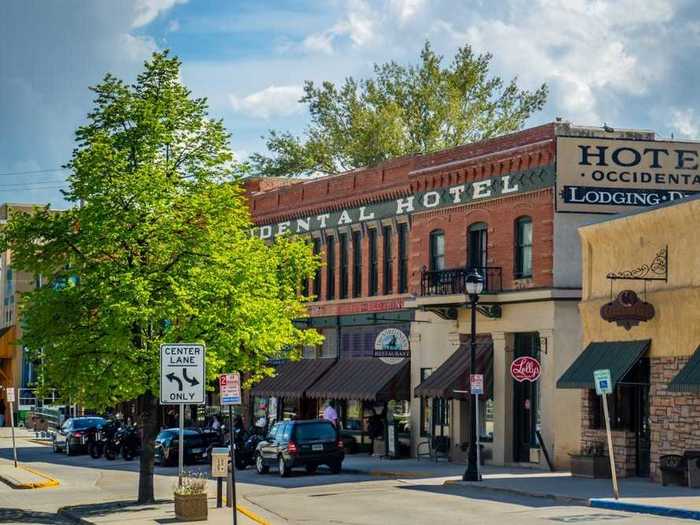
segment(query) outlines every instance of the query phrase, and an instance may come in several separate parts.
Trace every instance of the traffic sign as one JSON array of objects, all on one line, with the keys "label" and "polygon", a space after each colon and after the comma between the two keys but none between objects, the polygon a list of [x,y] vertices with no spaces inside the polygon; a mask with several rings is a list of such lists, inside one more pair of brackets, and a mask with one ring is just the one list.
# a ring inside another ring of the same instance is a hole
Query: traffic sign
[{"label": "traffic sign", "polygon": [[607,394],[611,394],[612,390],[611,371],[608,369],[604,369],[600,370],[594,370],[594,380],[596,392],[599,395]]},{"label": "traffic sign", "polygon": [[484,388],[484,378],[483,374],[470,374],[470,389],[472,395],[482,395]]},{"label": "traffic sign", "polygon": [[194,344],[180,343],[178,344],[163,344],[160,348],[161,352],[160,399],[160,404],[205,404],[205,347],[201,344]]},{"label": "traffic sign", "polygon": [[15,403],[16,401],[15,388],[13,387],[9,387],[6,389],[6,393],[7,401],[11,403]]},{"label": "traffic sign", "polygon": [[236,372],[229,374],[223,374],[219,376],[220,394],[220,403],[222,406],[235,405],[241,405],[241,391],[240,374]]}]

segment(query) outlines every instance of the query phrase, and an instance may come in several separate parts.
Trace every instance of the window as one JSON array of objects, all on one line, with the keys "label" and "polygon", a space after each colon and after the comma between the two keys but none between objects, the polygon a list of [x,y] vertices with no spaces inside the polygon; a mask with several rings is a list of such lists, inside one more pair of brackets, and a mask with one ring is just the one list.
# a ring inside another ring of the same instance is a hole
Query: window
[{"label": "window", "polygon": [[377,229],[368,229],[369,253],[369,286],[368,295],[373,296],[377,295],[378,283],[377,237]]},{"label": "window", "polygon": [[[420,436],[427,436],[432,434],[432,398],[425,398],[421,398],[420,411]],[[427,379],[432,372],[432,368],[420,368],[420,381],[421,383]]]},{"label": "window", "polygon": [[339,236],[340,258],[340,299],[346,299],[348,296],[348,245],[347,234],[341,233]]},{"label": "window", "polygon": [[362,293],[362,235],[360,231],[355,231],[352,233],[353,265],[353,297],[360,297]]},{"label": "window", "polygon": [[480,223],[475,223],[469,226],[468,235],[468,253],[469,267],[484,270],[487,266],[487,224],[482,222]]},{"label": "window", "polygon": [[326,300],[333,300],[335,297],[335,241],[333,236],[328,236],[326,243],[326,269],[327,281]]},{"label": "window", "polygon": [[[316,271],[313,280],[313,293],[316,300],[320,300],[321,290],[321,268],[319,267]],[[319,255],[321,251],[321,238],[314,238],[313,243],[313,251],[314,255]]]},{"label": "window", "polygon": [[444,232],[441,230],[436,230],[431,232],[429,242],[429,271],[439,271],[444,269],[445,247]]},{"label": "window", "polygon": [[383,290],[383,294],[387,295],[392,293],[393,287],[393,276],[392,269],[393,265],[392,256],[392,230],[391,226],[385,226],[383,229],[383,263],[384,269],[383,273],[384,277]]},{"label": "window", "polygon": [[399,282],[398,284],[399,288],[398,293],[406,293],[408,289],[408,227],[406,223],[398,223],[398,237],[399,265],[398,272]]},{"label": "window", "polygon": [[516,278],[528,277],[532,277],[532,222],[530,217],[521,217],[515,221],[515,271],[514,273]]}]

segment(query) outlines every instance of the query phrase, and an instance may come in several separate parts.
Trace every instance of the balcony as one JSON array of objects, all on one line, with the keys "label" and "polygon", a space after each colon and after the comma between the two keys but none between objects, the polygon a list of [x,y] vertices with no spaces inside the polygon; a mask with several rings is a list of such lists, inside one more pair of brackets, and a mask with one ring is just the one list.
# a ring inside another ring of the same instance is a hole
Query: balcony
[{"label": "balcony", "polygon": [[436,271],[429,271],[423,267],[421,274],[421,296],[433,296],[466,294],[466,277],[471,271],[476,270],[484,279],[484,288],[482,293],[498,293],[503,290],[502,281],[502,267],[475,267],[473,268],[461,268],[447,269]]}]

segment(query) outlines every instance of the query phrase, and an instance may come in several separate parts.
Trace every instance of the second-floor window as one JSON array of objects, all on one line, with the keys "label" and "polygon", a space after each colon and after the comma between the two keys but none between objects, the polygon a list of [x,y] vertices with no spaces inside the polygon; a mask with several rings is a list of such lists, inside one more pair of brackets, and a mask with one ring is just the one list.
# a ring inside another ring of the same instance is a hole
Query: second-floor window
[{"label": "second-floor window", "polygon": [[327,279],[326,300],[333,300],[335,297],[335,240],[333,236],[328,236],[326,243],[326,271]]},{"label": "second-floor window", "polygon": [[392,293],[393,285],[393,274],[392,270],[393,266],[392,253],[392,230],[391,226],[385,226],[383,229],[383,259],[384,273],[383,293],[386,295]]},{"label": "second-floor window", "polygon": [[399,293],[406,293],[408,290],[408,225],[405,223],[399,223],[398,226],[398,276],[399,280],[398,285],[399,289],[398,290]]},{"label": "second-floor window", "polygon": [[441,230],[435,230],[430,234],[429,249],[429,271],[439,271],[444,269],[445,263],[445,243],[444,232]]},{"label": "second-floor window", "polygon": [[487,266],[487,224],[482,222],[469,225],[468,234],[468,255],[469,267],[477,269],[482,273]]},{"label": "second-floor window", "polygon": [[530,217],[521,217],[515,221],[515,278],[532,277],[532,221]]},{"label": "second-floor window", "polygon": [[362,233],[359,231],[353,231],[352,236],[353,264],[353,297],[360,297],[362,293]]},{"label": "second-floor window", "polygon": [[348,297],[348,284],[349,280],[348,271],[348,241],[346,232],[339,234],[340,264],[340,299],[344,299]]},{"label": "second-floor window", "polygon": [[[313,280],[313,293],[315,297],[315,300],[320,300],[321,290],[321,268],[319,267],[316,271]],[[319,255],[321,251],[321,238],[313,238],[313,255]]]},{"label": "second-floor window", "polygon": [[371,296],[377,295],[378,283],[378,265],[377,242],[377,230],[373,228],[368,230],[369,254],[369,283],[368,295]]}]

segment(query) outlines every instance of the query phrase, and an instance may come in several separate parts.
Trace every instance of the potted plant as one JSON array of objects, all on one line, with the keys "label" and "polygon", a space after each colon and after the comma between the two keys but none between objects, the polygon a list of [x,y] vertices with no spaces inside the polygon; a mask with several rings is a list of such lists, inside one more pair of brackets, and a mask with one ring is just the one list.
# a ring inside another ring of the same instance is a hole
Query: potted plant
[{"label": "potted plant", "polygon": [[175,507],[175,514],[178,519],[190,521],[206,521],[208,516],[207,497],[207,480],[202,473],[194,473],[183,471],[182,483],[174,488]]},{"label": "potted plant", "polygon": [[611,474],[609,458],[605,451],[605,445],[601,442],[596,442],[583,450],[581,454],[570,454],[571,460],[571,469],[572,475],[576,477],[595,478],[610,478]]}]

